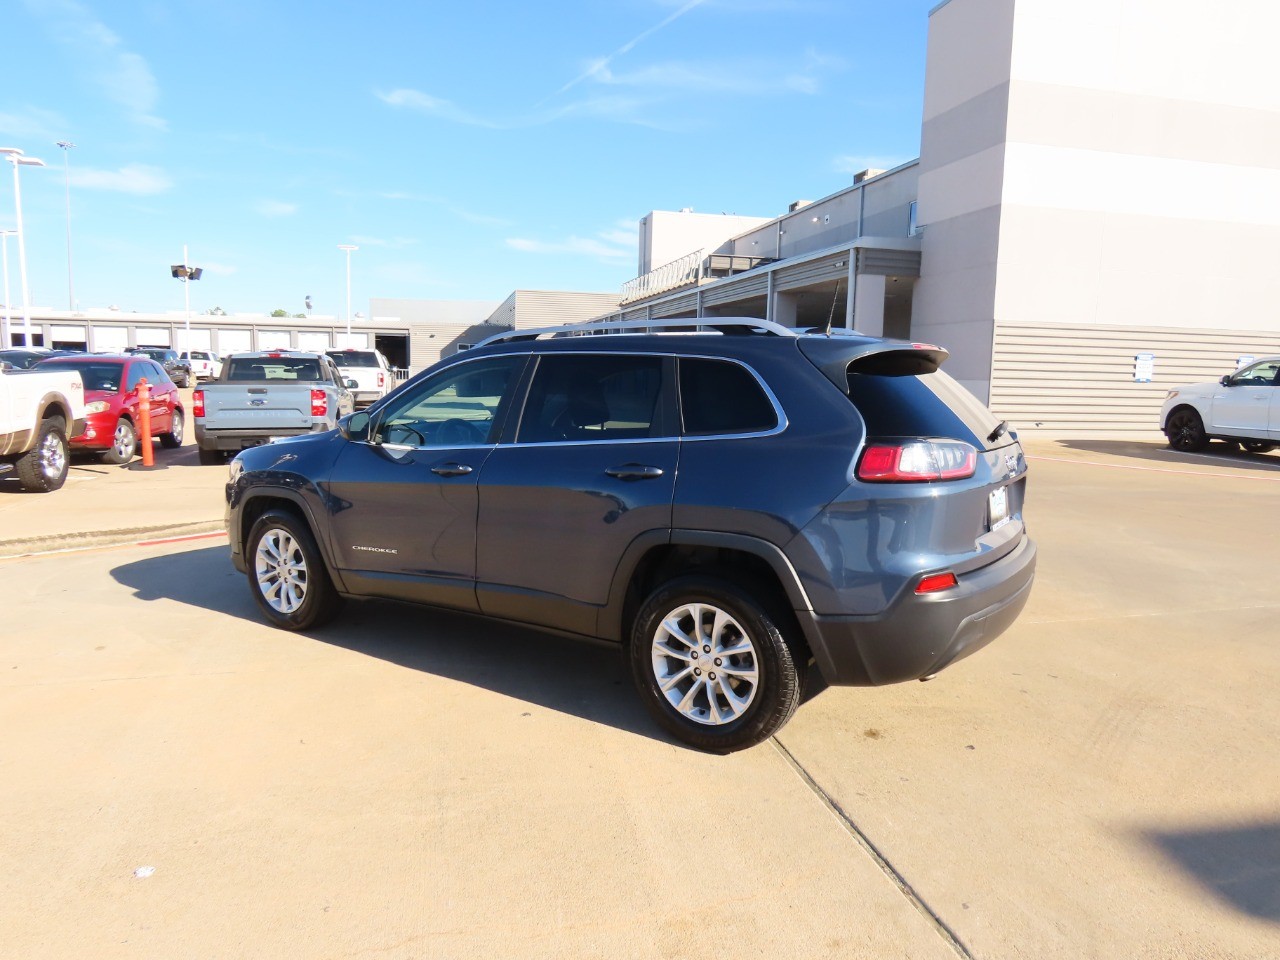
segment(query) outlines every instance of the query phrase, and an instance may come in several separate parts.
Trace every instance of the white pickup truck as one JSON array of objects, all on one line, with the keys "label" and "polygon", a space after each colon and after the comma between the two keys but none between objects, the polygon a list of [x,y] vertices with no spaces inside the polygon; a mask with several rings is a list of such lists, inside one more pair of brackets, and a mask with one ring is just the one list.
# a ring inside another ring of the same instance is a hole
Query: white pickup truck
[{"label": "white pickup truck", "polygon": [[35,492],[49,492],[62,487],[68,473],[68,438],[83,433],[85,422],[84,389],[80,374],[67,368],[20,370],[0,362],[0,477],[16,472],[23,489]]},{"label": "white pickup truck", "polygon": [[363,349],[334,349],[327,351],[328,356],[333,360],[343,377],[356,381],[357,385],[353,390],[356,409],[360,409],[373,403],[388,393],[397,386],[391,367],[380,351]]}]

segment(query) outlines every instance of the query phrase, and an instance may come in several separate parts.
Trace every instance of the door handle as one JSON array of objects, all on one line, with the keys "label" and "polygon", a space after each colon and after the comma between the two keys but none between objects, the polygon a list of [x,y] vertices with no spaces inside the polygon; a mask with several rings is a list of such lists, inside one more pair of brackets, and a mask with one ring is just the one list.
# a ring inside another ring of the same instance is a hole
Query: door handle
[{"label": "door handle", "polygon": [[618,479],[629,480],[654,479],[662,476],[664,472],[660,467],[632,463],[605,469],[607,475]]},{"label": "door handle", "polygon": [[445,477],[462,476],[472,473],[473,468],[469,465],[453,462],[434,466],[430,469],[434,474]]}]

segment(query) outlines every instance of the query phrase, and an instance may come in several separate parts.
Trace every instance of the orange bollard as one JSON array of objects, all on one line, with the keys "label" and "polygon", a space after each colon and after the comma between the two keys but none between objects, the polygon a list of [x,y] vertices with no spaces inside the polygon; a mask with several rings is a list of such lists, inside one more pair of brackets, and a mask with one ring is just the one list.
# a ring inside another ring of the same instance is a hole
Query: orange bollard
[{"label": "orange bollard", "polygon": [[142,378],[139,382],[137,388],[139,403],[140,440],[143,466],[149,468],[154,466],[154,455],[151,430],[151,414],[150,403],[151,387],[146,379]]}]

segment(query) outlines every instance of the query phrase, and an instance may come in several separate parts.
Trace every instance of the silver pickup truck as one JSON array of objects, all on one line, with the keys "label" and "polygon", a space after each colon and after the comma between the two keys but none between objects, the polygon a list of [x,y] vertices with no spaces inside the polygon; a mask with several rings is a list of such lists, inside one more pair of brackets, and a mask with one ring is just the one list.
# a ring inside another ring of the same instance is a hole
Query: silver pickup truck
[{"label": "silver pickup truck", "polygon": [[226,455],[279,438],[334,429],[337,419],[353,411],[353,382],[342,377],[332,360],[323,353],[280,351],[231,354],[223,360],[222,370],[218,378],[193,392],[193,412],[200,464],[222,463]]}]

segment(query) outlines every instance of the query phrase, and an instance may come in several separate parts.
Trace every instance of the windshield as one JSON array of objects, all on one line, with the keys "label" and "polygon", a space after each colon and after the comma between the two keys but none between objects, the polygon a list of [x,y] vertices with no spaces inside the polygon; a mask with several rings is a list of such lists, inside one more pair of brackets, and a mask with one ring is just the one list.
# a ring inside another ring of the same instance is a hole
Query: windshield
[{"label": "windshield", "polygon": [[86,391],[99,391],[115,393],[119,392],[123,368],[122,364],[86,360],[84,361],[45,361],[36,366],[41,367],[69,369],[79,372]]},{"label": "windshield", "polygon": [[369,351],[362,351],[332,350],[326,352],[339,367],[375,367],[379,366],[375,352]]}]

